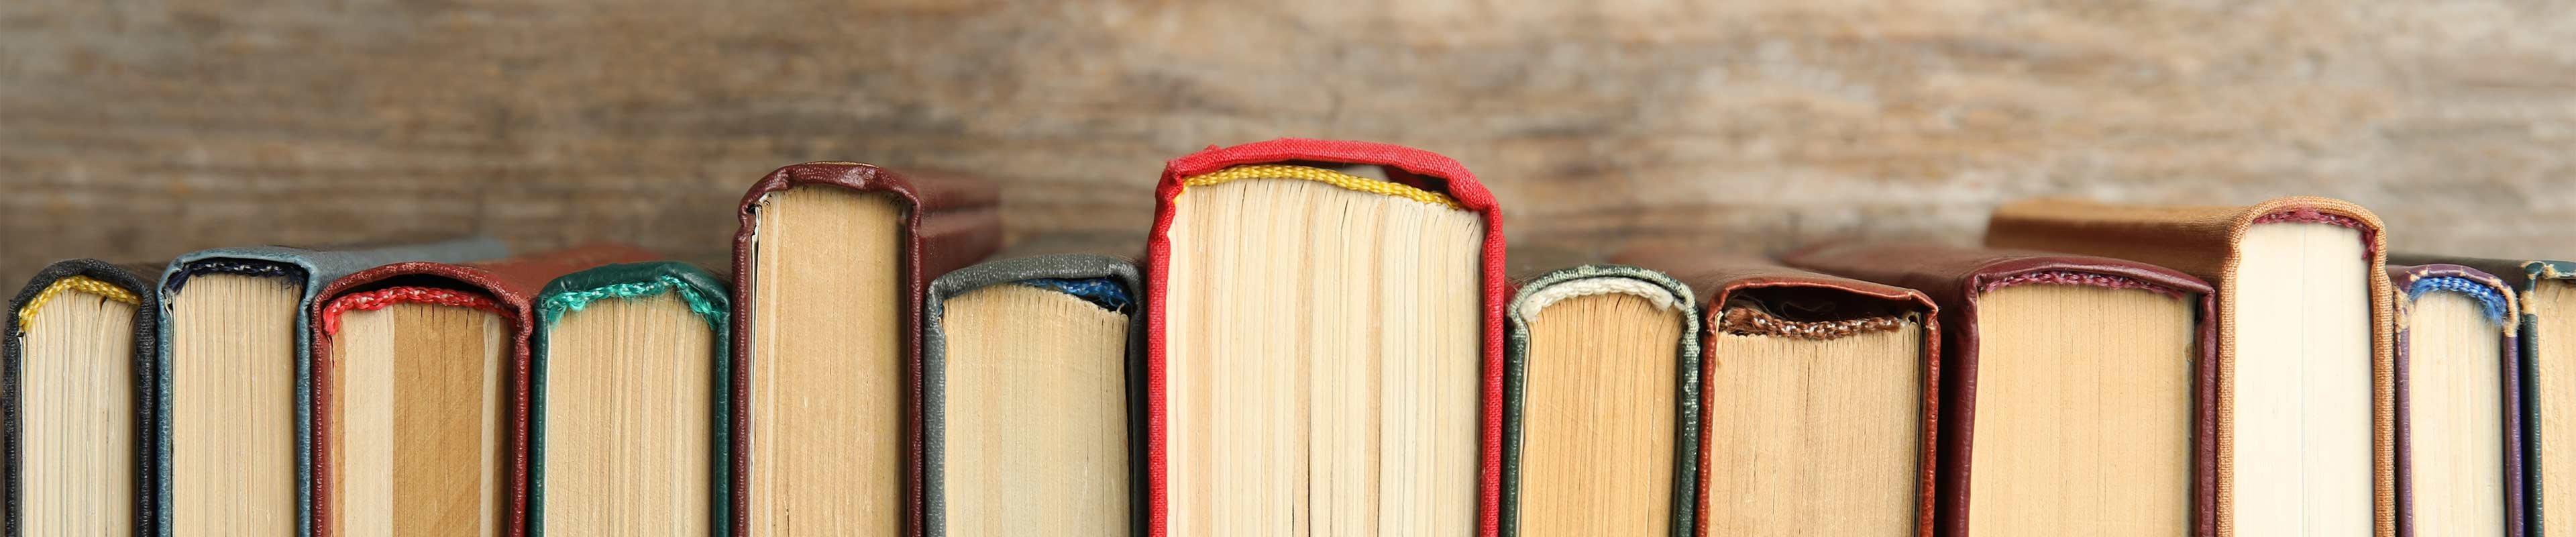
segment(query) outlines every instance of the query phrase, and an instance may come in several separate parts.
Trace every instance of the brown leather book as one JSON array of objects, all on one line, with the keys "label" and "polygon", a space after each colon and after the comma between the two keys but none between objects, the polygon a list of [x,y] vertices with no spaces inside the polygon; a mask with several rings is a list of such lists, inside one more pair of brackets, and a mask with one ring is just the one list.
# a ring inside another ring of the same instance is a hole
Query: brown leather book
[{"label": "brown leather book", "polygon": [[2212,498],[2206,485],[2214,471],[2215,322],[2210,317],[2214,292],[2197,278],[2157,266],[2111,258],[1908,243],[1858,243],[1815,247],[1783,257],[1794,266],[1921,290],[1938,304],[1946,379],[1942,401],[1938,524],[1947,535],[2210,535]]},{"label": "brown leather book", "polygon": [[2168,267],[2212,283],[2217,289],[2218,346],[2216,536],[2395,534],[2395,393],[2389,280],[2383,272],[2384,242],[2380,220],[2359,205],[2323,198],[2289,196],[2249,206],[2199,207],[2115,205],[2064,199],[2018,202],[1997,209],[1989,224],[1985,245],[2116,257]]},{"label": "brown leather book", "polygon": [[521,535],[525,527],[529,385],[529,343],[533,327],[531,301],[547,283],[563,275],[597,266],[657,259],[655,254],[622,245],[600,245],[536,254],[485,263],[400,262],[359,271],[332,282],[317,295],[312,310],[314,425],[308,442],[313,452],[315,535]]},{"label": "brown leather book", "polygon": [[903,172],[851,162],[814,162],[778,168],[753,184],[741,201],[734,259],[733,401],[731,526],[735,535],[886,534],[917,535],[923,531],[924,426],[918,403],[923,394],[920,335],[923,290],[932,278],[983,259],[997,248],[1001,234],[997,192],[989,183],[964,175]]},{"label": "brown leather book", "polygon": [[1767,260],[1678,251],[1642,251],[1613,256],[1614,261],[1670,274],[1696,292],[1702,308],[1701,409],[1693,535],[1933,535],[1940,388],[1943,384],[1936,305],[1914,290],[1781,266]]}]

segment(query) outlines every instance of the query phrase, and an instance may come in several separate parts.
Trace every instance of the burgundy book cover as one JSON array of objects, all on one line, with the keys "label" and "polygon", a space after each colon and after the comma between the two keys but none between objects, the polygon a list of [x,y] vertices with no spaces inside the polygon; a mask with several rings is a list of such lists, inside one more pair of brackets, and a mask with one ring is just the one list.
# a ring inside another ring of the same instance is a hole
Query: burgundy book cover
[{"label": "burgundy book cover", "polygon": [[[356,272],[328,284],[313,302],[312,355],[316,357],[310,381],[314,391],[314,416],[325,416],[334,387],[330,381],[337,360],[328,359],[340,315],[350,309],[379,309],[396,303],[421,302],[481,309],[501,315],[511,325],[512,349],[507,365],[510,395],[508,444],[504,447],[508,469],[502,531],[507,536],[523,535],[525,524],[529,387],[527,383],[532,300],[548,282],[562,275],[606,264],[655,260],[662,256],[630,246],[609,244],[579,247],[480,263],[401,262]],[[330,537],[332,510],[331,439],[333,420],[315,419],[312,434],[314,535]]]},{"label": "burgundy book cover", "polygon": [[1464,209],[1482,214],[1485,230],[1482,258],[1482,346],[1478,523],[1477,535],[1492,536],[1498,532],[1504,359],[1502,310],[1506,301],[1505,244],[1500,211],[1495,199],[1466,168],[1448,157],[1413,148],[1370,142],[1286,138],[1227,147],[1214,147],[1169,161],[1156,189],[1157,213],[1147,245],[1147,367],[1149,518],[1148,536],[1166,537],[1167,527],[1164,366],[1166,305],[1162,294],[1168,280],[1171,250],[1170,232],[1175,216],[1175,201],[1185,188],[1184,179],[1236,166],[1298,162],[1314,162],[1380,166],[1397,182],[1448,195]]},{"label": "burgundy book cover", "polygon": [[1911,243],[1861,243],[1821,246],[1786,255],[1783,261],[1794,266],[1919,290],[1941,307],[1937,319],[1949,329],[1939,331],[1945,350],[1942,358],[1949,377],[1943,388],[1937,522],[1943,534],[1964,535],[1969,531],[1972,460],[1978,378],[1978,300],[1982,295],[2005,287],[2033,284],[2072,285],[2141,290],[2182,297],[2197,305],[2197,363],[2194,367],[2191,516],[2194,535],[2215,535],[2217,380],[2215,294],[2210,285],[2195,277],[2159,266],[2114,258]]},{"label": "burgundy book cover", "polygon": [[[733,380],[733,408],[749,409],[752,396],[748,339],[756,322],[754,296],[746,290],[755,273],[750,265],[758,222],[757,208],[773,193],[804,186],[821,186],[891,194],[905,211],[903,251],[906,287],[905,372],[905,433],[908,455],[904,464],[905,534],[920,535],[924,530],[924,457],[923,422],[918,402],[922,395],[920,351],[922,297],[930,279],[982,260],[1000,247],[1002,235],[998,188],[980,178],[960,173],[919,170],[902,172],[873,165],[850,162],[810,162],[778,168],[752,184],[738,205],[739,228],[734,240],[732,283],[738,296],[733,301],[732,357],[737,366]],[[749,534],[750,418],[738,412],[731,425],[732,462],[731,526],[733,535]]]}]

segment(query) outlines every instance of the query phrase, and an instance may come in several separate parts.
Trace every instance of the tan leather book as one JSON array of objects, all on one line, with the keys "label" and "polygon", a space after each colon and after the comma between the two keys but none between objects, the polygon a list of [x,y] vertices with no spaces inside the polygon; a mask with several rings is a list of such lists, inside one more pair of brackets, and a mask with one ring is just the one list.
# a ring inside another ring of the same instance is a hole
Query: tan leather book
[{"label": "tan leather book", "polygon": [[2174,269],[2209,281],[2217,290],[2218,345],[2216,536],[2396,534],[2396,410],[2390,282],[2383,270],[2385,252],[2381,221],[2364,208],[2348,202],[2314,197],[2287,197],[2247,206],[2200,207],[2119,205],[2060,199],[2019,202],[1999,208],[1990,220],[1986,246],[2044,250],[2129,259]]}]

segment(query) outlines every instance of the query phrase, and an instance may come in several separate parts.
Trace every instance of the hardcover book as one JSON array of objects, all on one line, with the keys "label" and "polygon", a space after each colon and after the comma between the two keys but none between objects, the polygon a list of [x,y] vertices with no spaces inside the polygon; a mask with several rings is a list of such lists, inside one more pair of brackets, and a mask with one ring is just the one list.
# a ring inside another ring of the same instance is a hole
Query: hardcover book
[{"label": "hardcover book", "polygon": [[310,314],[324,285],[357,270],[403,261],[466,261],[504,257],[507,247],[489,238],[371,249],[319,250],[285,247],[253,247],[192,252],[172,261],[161,276],[155,369],[156,467],[158,534],[312,535],[312,446],[298,440],[310,437],[312,403]]},{"label": "hardcover book", "polygon": [[1936,305],[1917,291],[1781,266],[1769,261],[1676,250],[1628,253],[1613,260],[1668,272],[1697,292],[1702,310],[1701,428],[1693,534],[1703,536],[1766,535],[1933,536],[1934,474],[1938,453],[1939,392],[1944,383]]},{"label": "hardcover book", "polygon": [[927,535],[1142,535],[1144,530],[1143,323],[1134,320],[1144,294],[1138,272],[1127,258],[1099,254],[1067,253],[1008,257],[953,271],[932,281],[924,301],[923,344]]},{"label": "hardcover book", "polygon": [[535,328],[529,341],[528,468],[527,532],[531,535],[729,535],[727,489],[730,386],[729,290],[723,279],[691,265],[672,260],[604,265],[555,278],[534,298]]},{"label": "hardcover book", "polygon": [[2248,206],[2198,207],[2113,205],[2074,200],[2038,200],[2007,204],[1992,214],[1985,245],[2123,258],[2170,268],[2203,279],[2217,287],[2217,461],[2213,515],[2216,536],[2395,534],[2395,398],[2389,281],[2383,271],[2384,240],[2378,218],[2355,204],[2323,198],[2289,197]]},{"label": "hardcover book", "polygon": [[2512,286],[2492,274],[2456,264],[2425,264],[2388,267],[2397,290],[2396,343],[2399,535],[2522,536],[2524,529],[2524,445],[2519,336],[2522,328]]},{"label": "hardcover book", "polygon": [[2209,535],[2213,499],[2206,484],[2215,471],[2214,398],[2216,372],[2212,290],[2199,279],[2161,267],[2111,258],[1903,243],[1856,243],[1809,248],[1784,257],[1790,265],[1920,290],[1938,304],[1943,369],[1937,523],[1947,535]]},{"label": "hardcover book", "polygon": [[1498,521],[1502,409],[1504,242],[1496,201],[1463,166],[1445,157],[1416,149],[1365,142],[1283,139],[1201,151],[1169,162],[1157,187],[1157,219],[1148,238],[1147,361],[1150,535],[1494,535]]},{"label": "hardcover book", "polygon": [[155,495],[152,450],[154,402],[151,395],[158,296],[150,283],[133,270],[90,258],[57,262],[38,273],[9,304],[6,320],[0,323],[0,397],[0,429],[6,432],[5,535],[151,535]]},{"label": "hardcover book", "polygon": [[[1698,453],[1700,362],[1698,311],[1691,290],[1662,273],[1626,265],[1548,262],[1513,274],[1518,288],[1508,309],[1502,536],[1608,535],[1687,535],[1690,531]],[[1516,269],[1530,252],[1516,248],[1512,253]]]},{"label": "hardcover book", "polygon": [[734,335],[732,501],[736,535],[798,535],[811,533],[920,534],[922,526],[922,420],[915,408],[922,392],[919,356],[923,291],[932,277],[981,260],[1000,244],[999,193],[988,183],[962,175],[901,172],[854,162],[815,162],[779,168],[753,185],[741,201],[734,254]]},{"label": "hardcover book", "polygon": [[315,420],[309,437],[297,439],[312,449],[314,535],[522,535],[526,527],[530,340],[534,329],[532,299],[545,284],[561,276],[606,264],[645,261],[658,256],[626,246],[600,245],[469,264],[412,261],[377,266],[334,280],[319,293],[311,311],[313,368],[304,382],[312,387]]},{"label": "hardcover book", "polygon": [[2519,306],[2515,341],[2518,366],[2519,422],[2524,435],[2520,460],[2524,472],[2521,491],[2524,531],[2533,536],[2576,534],[2576,517],[2547,518],[2548,507],[2572,501],[2567,494],[2576,491],[2576,472],[2546,472],[2547,467],[2576,464],[2576,443],[2549,441],[2576,434],[2576,379],[2576,367],[2561,367],[2557,364],[2576,358],[2576,338],[2546,337],[2550,334],[2576,334],[2576,261],[2492,259],[2423,255],[2396,255],[2390,263],[2403,265],[2456,264],[2492,274],[2511,291],[2512,305]]}]

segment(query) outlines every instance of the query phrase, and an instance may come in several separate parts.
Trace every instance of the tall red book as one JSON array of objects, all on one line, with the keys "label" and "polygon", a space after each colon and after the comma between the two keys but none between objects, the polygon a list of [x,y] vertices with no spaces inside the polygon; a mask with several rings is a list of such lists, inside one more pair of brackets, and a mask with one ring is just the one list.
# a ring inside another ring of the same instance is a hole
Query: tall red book
[{"label": "tall red book", "polygon": [[1494,535],[1498,520],[1503,385],[1504,240],[1497,203],[1469,171],[1450,158],[1417,149],[1368,142],[1284,139],[1204,150],[1169,162],[1157,188],[1157,217],[1148,242],[1147,392],[1149,535],[1300,535],[1309,533]]}]

